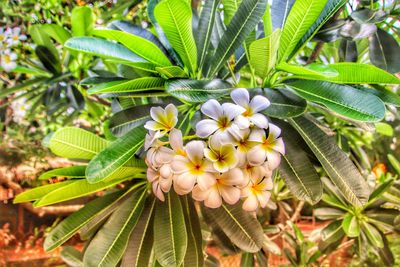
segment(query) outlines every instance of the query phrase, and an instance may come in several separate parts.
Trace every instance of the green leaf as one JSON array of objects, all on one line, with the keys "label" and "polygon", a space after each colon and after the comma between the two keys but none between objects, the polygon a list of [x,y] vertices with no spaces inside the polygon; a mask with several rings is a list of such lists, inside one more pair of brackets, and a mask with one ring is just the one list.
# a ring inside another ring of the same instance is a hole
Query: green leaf
[{"label": "green leaf", "polygon": [[138,221],[143,210],[145,201],[147,194],[147,190],[139,190],[121,204],[121,206],[114,212],[92,240],[85,251],[84,260],[84,265],[89,267],[93,266],[97,267],[102,266],[117,266],[123,255],[127,246],[129,239],[131,233],[138,223]]},{"label": "green leaf", "polygon": [[328,80],[332,77],[338,76],[338,72],[335,69],[323,64],[314,63],[306,66],[299,66],[293,65],[283,62],[281,62],[277,67],[278,70],[280,70],[291,73],[295,75],[295,77],[298,77],[302,79],[326,80]]},{"label": "green leaf", "polygon": [[323,191],[322,190],[322,183],[317,172],[308,157],[307,152],[304,151],[298,143],[297,135],[290,134],[291,127],[289,125],[279,124],[279,126],[283,126],[283,137],[285,141],[286,150],[286,154],[283,156],[279,170],[286,184],[291,192],[299,199],[307,201],[312,204],[316,204],[321,199]]},{"label": "green leaf", "polygon": [[260,250],[263,244],[264,238],[264,234],[262,228],[260,224],[252,215],[247,212],[243,210],[240,203],[234,205],[221,204],[223,205],[218,208],[210,210],[204,206],[204,209],[210,211],[208,213],[211,217],[218,225],[234,244],[246,252],[254,253]]},{"label": "green leaf", "polygon": [[96,199],[88,203],[82,208],[76,212],[72,214],[65,219],[54,228],[51,231],[46,237],[44,244],[44,248],[46,251],[50,251],[58,247],[64,243],[74,235],[82,227],[105,209],[109,205],[116,201],[120,197],[121,193],[120,191],[114,193],[106,195],[100,198],[96,198]]},{"label": "green leaf", "polygon": [[68,266],[73,267],[83,267],[83,257],[82,253],[71,246],[65,246],[67,247],[63,247],[60,253],[60,256],[61,258]]},{"label": "green leaf", "polygon": [[241,256],[240,267],[249,267],[254,266],[254,255],[251,253],[247,253],[243,252]]},{"label": "green leaf", "polygon": [[188,241],[187,233],[185,224],[185,220],[181,203],[177,194],[172,189],[166,196],[165,202],[157,204],[154,223],[154,240],[157,240],[154,244],[154,252],[157,260],[163,267],[174,266],[179,266],[183,263],[187,247]]},{"label": "green leaf", "polygon": [[346,213],[343,211],[339,209],[327,207],[322,207],[324,208],[318,208],[313,210],[313,215],[317,218],[321,220],[336,220],[339,218],[343,217]]},{"label": "green leaf", "polygon": [[325,253],[329,253],[330,251],[335,250],[337,246],[341,243],[341,241],[345,235],[341,225],[342,224],[342,220],[336,220],[331,223],[323,229],[322,228],[321,235],[322,239],[320,243],[318,245],[319,250]]},{"label": "green leaf", "polygon": [[396,73],[400,72],[400,47],[398,41],[390,34],[382,29],[378,29],[376,33],[370,37],[369,46],[369,54],[371,62],[376,66],[391,73]]},{"label": "green leaf", "polygon": [[28,87],[28,88],[36,84],[38,84],[42,82],[47,79],[42,77],[40,78],[36,78],[29,80],[23,81],[25,82],[14,86],[3,89],[0,92],[0,98],[7,96],[24,89]]},{"label": "green leaf", "polygon": [[360,224],[357,217],[352,214],[348,213],[344,218],[342,222],[342,225],[343,229],[347,236],[351,237],[355,237],[359,236],[361,231]]},{"label": "green leaf", "polygon": [[188,2],[180,0],[164,0],[155,6],[154,13],[155,17],[162,28],[169,41],[182,60],[184,64],[192,74],[195,74],[197,69],[197,51],[195,42],[192,31],[192,12]]},{"label": "green leaf", "polygon": [[93,94],[116,93],[129,93],[151,91],[164,89],[164,79],[157,77],[142,77],[144,78],[139,78],[131,80],[120,80],[103,83],[94,86],[88,90],[88,94]]},{"label": "green leaf", "polygon": [[71,27],[73,36],[85,36],[90,35],[93,28],[94,20],[91,8],[87,6],[81,6],[79,7],[74,7],[71,13]]},{"label": "green leaf", "polygon": [[272,1],[271,10],[271,20],[274,31],[278,28],[282,29],[284,26],[288,15],[295,1],[296,0],[274,0]]},{"label": "green leaf", "polygon": [[200,267],[204,266],[204,260],[202,240],[202,236],[200,224],[196,208],[192,199],[186,195],[186,196],[181,197],[182,203],[183,212],[185,217],[185,223],[187,232],[188,242],[187,248],[183,264],[184,267]]},{"label": "green leaf", "polygon": [[307,100],[321,104],[333,111],[341,115],[354,120],[371,122],[383,119],[385,112],[385,107],[383,102],[377,97],[375,95],[369,94],[346,85],[341,85],[322,81],[318,81],[296,80],[298,81],[291,82],[287,84],[290,88],[294,89],[296,93]]},{"label": "green leaf", "polygon": [[369,197],[368,205],[370,205],[381,197],[392,185],[394,181],[395,180],[389,179],[387,180],[381,184],[373,191]]},{"label": "green leaf", "polygon": [[45,46],[39,45],[35,47],[35,53],[39,59],[40,61],[47,70],[53,74],[57,75],[61,73],[61,63],[59,59],[58,54],[54,55],[52,54],[50,49]]},{"label": "green leaf", "polygon": [[279,45],[279,40],[281,32],[279,28],[270,35],[264,38],[256,40],[251,44],[249,49],[250,59],[250,64],[254,69],[257,75],[258,75],[262,78],[266,78],[270,72],[275,66],[277,58],[277,54]]},{"label": "green leaf", "polygon": [[197,53],[197,60],[199,69],[202,69],[205,60],[209,49],[210,41],[211,43],[212,32],[214,25],[217,8],[221,0],[206,0],[202,8],[202,12],[199,20],[196,37]]},{"label": "green leaf", "polygon": [[240,45],[244,42],[246,38],[254,29],[257,24],[261,19],[264,13],[268,0],[246,0],[239,6],[238,10],[232,19],[222,37],[219,43],[211,62],[208,77],[213,77],[226,63],[229,58]]},{"label": "green leaf", "polygon": [[14,73],[20,73],[29,74],[35,76],[51,77],[52,75],[48,72],[45,70],[30,66],[31,67],[27,67],[19,65],[20,66],[15,67],[12,71]]},{"label": "green leaf", "polygon": [[109,127],[114,135],[120,137],[124,135],[132,129],[144,124],[146,122],[151,119],[150,115],[150,111],[152,107],[161,106],[156,104],[149,104],[145,105],[140,105],[125,109],[122,110],[116,113],[110,118],[110,122]]},{"label": "green leaf", "polygon": [[368,223],[364,221],[362,224],[362,227],[363,231],[366,235],[372,246],[380,248],[382,248],[384,247],[384,243],[381,235],[379,231],[373,225]]},{"label": "green leaf", "polygon": [[357,63],[347,62],[345,63],[340,63],[330,64],[329,67],[336,70],[339,74],[338,76],[330,78],[329,81],[338,83],[361,84],[400,84],[400,79],[393,75],[387,72],[372,65]]},{"label": "green leaf", "polygon": [[164,78],[166,79],[177,78],[188,78],[188,76],[184,70],[177,66],[171,66],[167,67],[156,67],[156,71]]},{"label": "green leaf", "polygon": [[16,196],[13,202],[15,204],[20,203],[27,202],[39,199],[51,192],[60,188],[62,188],[70,184],[75,181],[63,181],[65,182],[61,182],[39,186],[35,188],[25,191],[21,193]]},{"label": "green leaf", "polygon": [[92,133],[82,129],[73,127],[67,127],[60,129],[53,134],[49,142],[49,147],[52,152],[57,155],[63,157],[67,158],[82,159],[89,159],[93,158],[96,154],[107,147],[108,141]]},{"label": "green leaf", "polygon": [[287,60],[289,56],[294,50],[297,44],[317,19],[323,10],[328,0],[297,0],[292,7],[282,31],[281,39],[279,47],[279,62]]},{"label": "green leaf", "polygon": [[33,25],[29,27],[29,34],[32,39],[36,45],[44,46],[51,51],[52,56],[56,57],[60,56],[56,48],[51,40],[49,35],[46,33],[42,27],[44,25],[40,24],[36,24],[38,25]]},{"label": "green leaf", "polygon": [[354,86],[354,88],[355,88],[362,91],[375,95],[381,99],[384,103],[393,105],[398,106],[400,106],[400,96],[393,92],[389,89],[376,85],[374,86],[377,88],[372,88],[361,86]]},{"label": "green leaf", "polygon": [[133,230],[130,236],[128,244],[121,263],[121,267],[128,266],[147,266],[150,260],[153,244],[153,228],[154,214],[156,199],[152,197],[147,198],[145,203],[144,208],[137,224]]},{"label": "green leaf", "polygon": [[93,30],[93,35],[100,37],[106,38],[112,40],[117,41],[136,54],[141,57],[148,61],[160,66],[170,66],[171,63],[164,53],[159,49],[157,45],[150,41],[144,38],[125,32],[116,30],[102,29]]},{"label": "green leaf", "polygon": [[280,88],[268,89],[270,88],[263,88],[263,95],[268,98],[271,103],[269,107],[262,112],[263,113],[268,116],[276,118],[285,118],[298,116],[304,113],[307,106],[307,102],[303,99],[294,94],[288,90]]},{"label": "green leaf", "polygon": [[43,30],[49,36],[57,41],[58,43],[63,44],[70,38],[71,38],[71,33],[61,26],[56,24],[44,24],[42,25],[41,26],[41,30]]},{"label": "green leaf", "polygon": [[379,122],[375,124],[375,126],[376,132],[382,135],[387,136],[393,136],[394,132],[394,131],[393,127],[389,124],[387,123]]},{"label": "green leaf", "polygon": [[369,194],[369,189],[363,177],[354,164],[340,148],[336,144],[334,140],[326,135],[318,126],[303,117],[288,119],[291,124],[299,133],[303,138],[318,159],[325,170],[331,179],[336,185],[347,200],[355,206],[361,206],[367,202]]},{"label": "green leaf", "polygon": [[236,13],[242,1],[240,0],[224,0],[223,3],[223,7],[224,17],[223,15],[224,20],[224,24],[227,25],[229,24]]},{"label": "green leaf", "polygon": [[216,99],[222,97],[228,93],[233,87],[228,83],[222,80],[216,79],[212,80],[178,80],[166,83],[166,91],[171,95],[181,100],[194,103],[201,103],[206,101],[212,98]]},{"label": "green leaf", "polygon": [[107,59],[113,59],[117,61],[125,61],[137,63],[148,62],[125,47],[119,44],[113,42],[98,38],[90,37],[75,37],[68,40],[64,45],[67,48],[74,51],[82,52],[87,54],[96,56]]},{"label": "green leaf", "polygon": [[68,167],[56,169],[51,170],[44,173],[39,176],[38,180],[45,180],[54,177],[76,178],[85,178],[85,172],[86,166],[70,166],[72,167]]},{"label": "green leaf", "polygon": [[347,0],[328,0],[322,11],[320,12],[318,17],[312,25],[308,28],[306,32],[302,37],[291,54],[289,58],[291,58],[312,38],[319,30],[342,6],[346,4]]},{"label": "green leaf", "polygon": [[112,187],[116,185],[132,178],[131,176],[126,177],[122,176],[118,178],[120,179],[115,179],[107,181],[103,181],[95,184],[90,184],[84,179],[74,180],[64,186],[57,189],[53,190],[34,203],[34,207],[39,207],[46,206],[62,202],[69,200],[78,198],[89,195],[96,192]]},{"label": "green leaf", "polygon": [[86,175],[88,183],[97,183],[102,181],[113,174],[133,157],[135,153],[139,150],[143,143],[144,138],[147,131],[142,127],[139,126],[131,130],[124,136],[112,142],[108,147],[103,150],[92,159],[89,163],[86,170]]}]

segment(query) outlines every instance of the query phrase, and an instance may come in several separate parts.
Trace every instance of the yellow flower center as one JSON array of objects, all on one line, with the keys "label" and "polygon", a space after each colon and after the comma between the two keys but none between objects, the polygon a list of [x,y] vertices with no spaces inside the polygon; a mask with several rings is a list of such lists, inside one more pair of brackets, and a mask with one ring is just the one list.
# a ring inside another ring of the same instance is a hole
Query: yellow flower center
[{"label": "yellow flower center", "polygon": [[218,122],[219,126],[221,129],[225,129],[229,127],[231,123],[230,122],[227,117],[223,116],[225,117],[220,118]]},{"label": "yellow flower center", "polygon": [[248,117],[252,115],[253,113],[252,109],[249,107],[248,108],[247,106],[246,111],[245,111],[241,114],[245,117]]},{"label": "yellow flower center", "polygon": [[11,61],[11,57],[8,55],[4,55],[4,58],[6,59],[4,59],[6,63],[10,63]]},{"label": "yellow flower center", "polygon": [[11,38],[15,41],[17,41],[19,39],[17,35],[15,35]]}]

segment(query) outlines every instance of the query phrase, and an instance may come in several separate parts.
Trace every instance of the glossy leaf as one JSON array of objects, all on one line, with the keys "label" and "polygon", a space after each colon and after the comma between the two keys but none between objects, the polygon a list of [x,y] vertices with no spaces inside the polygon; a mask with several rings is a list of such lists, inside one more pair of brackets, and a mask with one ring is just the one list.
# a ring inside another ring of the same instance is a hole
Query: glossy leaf
[{"label": "glossy leaf", "polygon": [[201,103],[206,101],[212,98],[219,98],[223,96],[229,92],[233,88],[230,84],[224,81],[217,79],[208,81],[206,80],[178,80],[170,82],[167,82],[166,91],[171,95],[181,100],[189,102],[197,103]]},{"label": "glossy leaf", "polygon": [[381,235],[379,231],[371,224],[367,222],[363,222],[362,225],[363,231],[366,235],[372,246],[373,245],[375,247],[382,248],[384,247],[384,243]]},{"label": "glossy leaf", "polygon": [[235,51],[244,42],[246,38],[254,29],[257,24],[261,19],[263,15],[266,8],[267,2],[266,0],[249,0],[243,2],[239,7],[236,13],[229,24],[220,41],[212,59],[208,75],[208,77],[213,77],[224,65],[229,58]]},{"label": "glossy leaf", "polygon": [[62,202],[69,200],[78,198],[89,195],[94,193],[114,186],[127,180],[132,178],[131,175],[126,176],[122,175],[115,179],[108,181],[104,181],[94,184],[90,184],[84,179],[75,180],[68,184],[62,187],[53,190],[34,203],[34,207],[39,207],[46,206]]},{"label": "glossy leaf", "polygon": [[122,259],[121,266],[147,266],[150,260],[153,244],[153,227],[154,215],[156,200],[155,198],[150,198],[150,197],[146,200],[144,208],[137,224],[133,230],[130,236],[126,251]]},{"label": "glossy leaf", "polygon": [[305,66],[300,66],[288,64],[284,62],[281,62],[277,67],[278,70],[280,70],[291,73],[295,75],[295,77],[298,77],[302,79],[326,80],[328,80],[332,77],[336,77],[339,73],[333,68],[331,68],[328,66],[321,64],[315,63]]},{"label": "glossy leaf", "polygon": [[197,213],[196,208],[192,199],[187,196],[183,196],[181,200],[183,211],[185,218],[185,223],[187,232],[188,242],[187,248],[183,264],[184,267],[200,267],[204,266],[204,260],[202,238],[202,234],[199,219]]},{"label": "glossy leaf", "polygon": [[197,51],[195,42],[192,31],[192,11],[188,3],[188,2],[180,0],[164,0],[157,4],[154,10],[154,15],[172,46],[181,58],[184,64],[192,74],[196,72],[197,68]]},{"label": "glossy leaf", "polygon": [[355,41],[348,40],[344,39],[342,39],[340,43],[339,52],[339,57],[341,61],[348,62],[357,62],[358,56],[357,46]]},{"label": "glossy leaf", "polygon": [[352,214],[348,213],[344,218],[342,222],[342,225],[343,229],[347,236],[351,237],[355,237],[359,236],[361,231],[360,224],[357,217]]},{"label": "glossy leaf", "polygon": [[295,0],[274,0],[272,1],[271,10],[271,18],[273,29],[274,31],[278,28],[282,29],[284,27],[285,23],[285,22],[292,7],[295,2]]},{"label": "glossy leaf", "polygon": [[249,50],[250,58],[250,64],[254,69],[257,75],[263,78],[266,78],[270,72],[275,66],[277,58],[277,52],[278,52],[280,33],[281,35],[280,29],[276,30],[270,35],[264,38],[259,39],[251,43]]},{"label": "glossy leaf", "polygon": [[223,3],[223,7],[224,17],[223,15],[224,20],[224,24],[227,25],[229,24],[236,13],[238,9],[242,2],[242,0],[224,0]]},{"label": "glossy leaf", "polygon": [[308,40],[310,40],[327,21],[344,5],[345,5],[347,1],[345,0],[328,0],[325,5],[322,11],[320,12],[318,17],[313,24],[309,27],[305,33],[299,41],[291,54],[289,58],[292,58],[300,49],[302,47],[306,44]]},{"label": "glossy leaf", "polygon": [[336,185],[347,200],[355,206],[361,206],[367,202],[369,195],[369,189],[363,177],[354,164],[340,148],[338,147],[333,139],[329,137],[313,123],[303,117],[298,117],[289,120],[291,124],[300,134],[318,159],[325,170],[331,179]]},{"label": "glossy leaf", "polygon": [[370,54],[370,59],[373,64],[378,67],[391,73],[395,73],[400,72],[400,47],[398,43],[393,36],[379,28],[376,33],[370,37],[369,48]]},{"label": "glossy leaf", "polygon": [[166,196],[165,202],[162,203],[158,202],[156,208],[154,223],[154,238],[157,242],[154,243],[154,252],[157,260],[163,267],[174,266],[179,266],[183,263],[187,247],[188,238],[182,206],[178,196],[172,189]]},{"label": "glossy leaf", "polygon": [[254,266],[254,255],[251,253],[242,253],[241,257],[240,266],[241,267],[247,267]]},{"label": "glossy leaf", "polygon": [[116,41],[117,41],[136,54],[141,57],[148,61],[160,66],[170,66],[171,64],[169,60],[166,56],[155,44],[148,40],[139,36],[134,35],[130,33],[115,30],[101,29],[97,29],[93,31],[93,35]]},{"label": "glossy leaf", "polygon": [[313,214],[315,217],[321,220],[336,220],[339,218],[343,217],[346,213],[343,211],[339,209],[327,207],[324,207],[320,208],[314,209]]},{"label": "glossy leaf", "polygon": [[384,118],[385,108],[383,102],[377,97],[375,95],[369,94],[346,85],[342,85],[320,81],[313,81],[300,80],[289,83],[288,86],[294,90],[299,95],[307,100],[321,104],[333,111],[341,115],[354,120],[365,121],[378,121]]},{"label": "glossy leaf", "polygon": [[400,84],[400,79],[393,75],[372,65],[357,63],[353,63],[348,62],[342,63],[330,64],[329,67],[336,70],[339,74],[335,77],[330,78],[329,81],[337,83],[362,84]]},{"label": "glossy leaf", "polygon": [[38,180],[45,180],[54,177],[76,178],[85,178],[85,172],[86,166],[70,166],[72,167],[67,167],[55,169],[46,172],[42,174],[38,177]]},{"label": "glossy leaf", "polygon": [[96,154],[108,146],[108,141],[92,133],[85,130],[78,128],[70,127],[66,127],[60,129],[53,134],[49,142],[49,147],[52,152],[57,155],[63,157],[67,158],[82,159],[89,159],[93,158]]},{"label": "glossy leaf", "polygon": [[302,38],[317,19],[323,10],[328,0],[297,0],[292,7],[290,12],[288,16],[284,27],[282,31],[281,39],[279,47],[279,61],[286,61],[289,56],[294,50],[297,44]]},{"label": "glossy leaf", "polygon": [[139,190],[126,200],[121,205],[111,216],[89,244],[85,252],[84,261],[85,266],[117,266],[123,255],[127,246],[129,239],[131,233],[137,224],[144,207],[144,205],[147,194],[147,190]]},{"label": "glossy leaf", "polygon": [[125,47],[119,44],[113,42],[98,38],[90,37],[75,37],[68,40],[64,45],[67,48],[71,50],[85,53],[103,58],[123,61],[136,62],[146,62],[146,61]]},{"label": "glossy leaf", "polygon": [[86,36],[90,34],[93,28],[94,20],[91,7],[86,6],[78,6],[73,9],[71,15],[71,27],[73,36]]},{"label": "glossy leaf", "polygon": [[279,125],[284,126],[283,130],[286,149],[286,154],[282,156],[281,165],[279,166],[279,170],[289,190],[299,199],[307,201],[312,204],[316,204],[322,196],[322,184],[318,174],[309,159],[306,152],[301,147],[298,143],[293,134],[290,134],[291,127],[287,125]]},{"label": "glossy leaf", "polygon": [[114,173],[121,167],[131,159],[134,155],[141,147],[143,143],[144,138],[147,131],[142,127],[139,126],[131,130],[126,134],[120,138],[112,142],[108,147],[103,150],[92,159],[89,163],[86,170],[86,175],[88,183],[97,183],[102,181]]},{"label": "glossy leaf", "polygon": [[177,66],[170,66],[168,67],[156,67],[156,70],[162,77],[166,79],[177,78],[188,78],[188,76],[186,72],[184,70]]},{"label": "glossy leaf", "polygon": [[140,105],[125,109],[122,110],[114,114],[110,119],[110,123],[109,125],[110,129],[114,135],[120,137],[126,134],[132,129],[144,124],[146,121],[150,120],[150,110],[152,107],[161,106],[154,104],[150,104],[146,105]]},{"label": "glossy leaf", "polygon": [[103,211],[106,207],[118,199],[122,192],[115,192],[96,199],[88,203],[82,208],[76,212],[72,214],[65,219],[54,228],[51,231],[46,237],[44,244],[45,251],[50,251],[58,247],[64,243],[74,235],[82,227],[97,215]]},{"label": "glossy leaf", "polygon": [[[233,243],[244,251],[253,253],[259,251],[263,244],[264,236],[262,228],[258,221],[252,216],[247,212],[243,210],[240,203],[239,204],[233,205],[222,204],[222,206],[209,212],[209,214],[211,217],[231,240]],[[206,210],[209,208],[203,208]]]},{"label": "glossy leaf", "polygon": [[40,45],[39,45],[35,48],[35,52],[37,56],[45,68],[50,72],[56,75],[61,73],[61,63],[58,57],[58,53],[55,57],[51,52],[51,50],[44,46]]},{"label": "glossy leaf", "polygon": [[304,113],[306,109],[307,104],[305,100],[299,97],[288,90],[281,88],[273,88],[275,89],[263,88],[263,96],[267,97],[271,104],[267,109],[263,111],[264,114],[271,117],[280,118],[285,118],[298,116]]},{"label": "glossy leaf", "polygon": [[61,26],[56,24],[44,24],[40,26],[43,31],[49,36],[57,41],[58,43],[63,44],[70,38],[71,38],[71,36],[70,32]]},{"label": "glossy leaf", "polygon": [[37,200],[49,193],[60,188],[62,188],[72,183],[74,181],[65,181],[61,182],[55,183],[36,187],[32,189],[24,191],[16,196],[13,201],[14,204],[19,203],[27,202]]},{"label": "glossy leaf", "polygon": [[88,90],[88,94],[94,94],[115,93],[129,93],[149,91],[164,89],[164,79],[157,77],[142,77],[144,78],[139,78],[131,80],[120,80],[103,83],[96,85]]},{"label": "glossy leaf", "polygon": [[202,8],[202,12],[200,16],[199,25],[197,31],[196,37],[197,51],[197,61],[200,70],[204,63],[211,42],[212,32],[214,25],[217,8],[221,0],[206,0],[204,5]]},{"label": "glossy leaf", "polygon": [[74,267],[83,267],[83,257],[82,253],[71,246],[65,246],[67,247],[63,247],[60,253],[60,256],[63,261],[69,266]]}]

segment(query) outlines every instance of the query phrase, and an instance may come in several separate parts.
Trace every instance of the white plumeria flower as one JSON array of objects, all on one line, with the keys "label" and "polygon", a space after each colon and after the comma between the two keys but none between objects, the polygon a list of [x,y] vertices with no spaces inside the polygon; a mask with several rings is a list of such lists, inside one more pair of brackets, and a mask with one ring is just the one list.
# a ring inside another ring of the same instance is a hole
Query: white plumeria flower
[{"label": "white plumeria flower", "polygon": [[267,205],[269,198],[270,200],[271,193],[267,190],[271,190],[273,187],[272,177],[268,176],[262,176],[256,179],[252,178],[248,186],[242,189],[242,197],[244,197],[247,199],[243,203],[242,208],[247,211],[254,211],[260,206],[264,209]]},{"label": "white plumeria flower", "polygon": [[157,139],[158,144],[150,148],[147,153],[147,158],[150,163],[153,167],[159,168],[163,165],[171,162],[172,158],[173,158],[174,154],[173,150],[167,147],[163,146],[163,143],[158,140]]},{"label": "white plumeria flower", "polygon": [[178,121],[178,111],[176,107],[172,104],[168,104],[164,110],[162,107],[152,107],[150,111],[150,115],[153,120],[145,123],[144,127],[149,130],[159,132],[158,137],[164,136],[165,134],[174,128]]},{"label": "white plumeria flower", "polygon": [[249,140],[261,143],[255,146],[248,152],[247,157],[248,162],[252,165],[261,165],[267,160],[270,169],[275,169],[280,163],[281,158],[281,154],[285,154],[285,148],[282,137],[279,137],[281,133],[281,129],[275,125],[269,123],[269,133],[267,138],[264,129],[256,129],[252,131],[250,135]]},{"label": "white plumeria flower", "polygon": [[212,135],[209,140],[209,148],[204,148],[204,156],[212,162],[214,167],[217,171],[222,173],[227,171],[237,166],[238,160],[237,153],[235,147],[231,144],[222,144]]},{"label": "white plumeria flower", "polygon": [[241,190],[235,186],[243,184],[243,174],[241,170],[237,168],[235,168],[221,174],[215,174],[216,183],[213,186],[206,190],[202,190],[197,184],[193,189],[192,196],[195,200],[200,201],[204,201],[205,206],[212,208],[216,208],[220,207],[222,203],[222,199],[227,203],[232,205],[238,202],[240,198],[241,194]]},{"label": "white plumeria flower", "polygon": [[1,67],[7,72],[9,72],[13,70],[17,65],[18,64],[14,61],[17,59],[17,54],[13,52],[12,52],[8,49],[1,54]]},{"label": "white plumeria flower", "polygon": [[[260,143],[252,141],[249,140],[250,134],[252,130],[249,128],[246,129],[241,129],[238,133],[238,134],[234,136],[234,140],[233,143],[237,150],[238,161],[238,165],[242,165],[246,163],[247,163],[247,155],[248,151],[256,145]],[[226,143],[225,139],[224,141],[223,139],[222,143]]]},{"label": "white plumeria flower", "polygon": [[242,187],[248,186],[249,182],[256,179],[266,176],[268,177],[272,175],[272,171],[269,167],[268,162],[265,162],[261,165],[256,166],[252,165],[247,162],[239,166],[243,173],[243,182],[244,183],[239,186]]},{"label": "white plumeria flower", "polygon": [[169,134],[169,143],[171,147],[175,154],[176,155],[178,155],[185,156],[186,154],[183,144],[183,140],[182,133],[180,130],[174,128],[174,129],[171,130]]},{"label": "white plumeria flower", "polygon": [[[146,160],[146,162],[148,165],[147,173],[147,177],[148,181],[152,183],[152,188],[153,192],[157,198],[161,200],[161,201],[165,201],[165,197],[163,192],[164,192],[161,187],[162,180],[167,180],[162,178],[161,177],[160,171],[152,167],[151,163],[150,165]],[[166,191],[167,192],[170,190]]]},{"label": "white plumeria flower", "polygon": [[10,106],[13,112],[13,121],[17,123],[22,124],[26,123],[26,121],[24,121],[25,116],[26,118],[27,111],[31,108],[31,104],[26,101],[28,100],[24,97],[18,97],[23,93],[18,93],[14,96],[18,99],[13,99],[11,102]]},{"label": "white plumeria flower", "polygon": [[202,190],[206,190],[215,184],[215,179],[213,173],[216,172],[212,164],[209,160],[204,158],[204,142],[200,141],[191,141],[185,146],[186,156],[176,155],[173,159],[171,163],[171,167],[174,174],[174,188],[177,193],[181,195],[189,193],[193,188],[196,182]]},{"label": "white plumeria flower", "polygon": [[204,119],[197,123],[196,128],[196,134],[200,137],[204,138],[208,137],[213,134],[219,139],[229,140],[233,139],[231,135],[236,133],[239,129],[236,124],[233,123],[234,118],[245,111],[244,108],[234,104],[230,103],[224,103],[221,105],[217,100],[211,99],[201,106],[201,112],[211,119]]},{"label": "white plumeria flower", "polygon": [[268,128],[268,121],[265,115],[258,113],[259,112],[266,109],[270,105],[270,101],[264,96],[256,95],[250,102],[250,96],[248,90],[243,88],[239,88],[231,91],[231,97],[234,102],[245,109],[243,113],[235,118],[235,123],[240,127],[238,128],[244,129],[249,128],[252,124],[260,128]]},{"label": "white plumeria flower", "polygon": [[157,144],[158,132],[150,130],[146,135],[145,137],[144,148],[146,151],[151,147],[155,146]]},{"label": "white plumeria flower", "polygon": [[0,46],[1,48],[6,41],[8,37],[8,32],[6,31],[5,30],[3,27],[0,27]]},{"label": "white plumeria flower", "polygon": [[9,28],[9,37],[7,40],[7,41],[10,47],[11,46],[17,45],[21,42],[19,41],[24,41],[27,39],[26,35],[22,34],[20,34],[21,30],[21,28],[20,27],[16,27],[11,30]]}]

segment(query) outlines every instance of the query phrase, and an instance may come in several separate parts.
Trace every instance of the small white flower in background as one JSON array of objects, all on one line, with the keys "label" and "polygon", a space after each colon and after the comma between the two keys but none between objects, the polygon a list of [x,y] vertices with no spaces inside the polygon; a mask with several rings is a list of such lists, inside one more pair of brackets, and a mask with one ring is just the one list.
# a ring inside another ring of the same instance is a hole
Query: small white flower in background
[{"label": "small white flower in background", "polygon": [[8,33],[10,32],[6,31],[3,27],[0,27],[0,48],[3,47],[3,46],[6,42],[8,37]]},{"label": "small white flower in background", "polygon": [[20,98],[14,99],[12,100],[10,106],[13,111],[13,121],[19,124],[22,124],[24,121],[25,116],[26,118],[27,111],[31,108],[31,104],[27,103],[27,99],[24,97],[19,97],[21,94],[22,93],[19,93],[14,96]]},{"label": "small white flower in background", "polygon": [[253,125],[254,125],[260,128],[268,128],[268,121],[266,117],[262,114],[258,113],[259,112],[266,109],[270,105],[270,101],[264,96],[256,95],[250,102],[250,96],[248,90],[242,88],[232,90],[231,95],[232,100],[238,105],[244,108],[246,110],[242,114],[238,115],[235,119],[235,123],[240,127],[238,128],[244,129],[248,128]]},{"label": "small white flower in background", "polygon": [[216,180],[215,184],[206,190],[202,190],[197,184],[193,189],[192,196],[195,200],[200,201],[204,201],[205,206],[212,208],[216,208],[220,207],[222,203],[222,199],[227,203],[232,205],[238,202],[240,198],[241,192],[237,186],[243,183],[243,174],[241,170],[237,168],[235,168],[221,174],[215,174],[215,178]]},{"label": "small white flower in background", "polygon": [[9,38],[8,36],[7,41],[10,47],[11,46],[19,45],[20,41],[25,41],[27,38],[27,36],[23,34],[21,34],[21,29],[20,27],[16,27],[11,30],[11,29],[6,30],[8,31]]},{"label": "small white flower in background", "polygon": [[173,159],[171,166],[172,170],[175,174],[174,183],[174,188],[177,193],[182,195],[191,192],[196,182],[201,189],[205,190],[211,187],[215,182],[214,173],[216,172],[214,168],[212,163],[208,159],[204,158],[204,151],[205,145],[203,141],[191,141],[185,145],[186,156],[177,155]]},{"label": "small white flower in background", "polygon": [[158,132],[158,137],[164,136],[167,132],[173,129],[177,123],[178,119],[177,120],[178,111],[176,107],[172,104],[168,104],[164,110],[162,107],[152,107],[150,111],[150,115],[153,120],[151,121],[146,122],[145,126],[144,126],[146,129]]},{"label": "small white flower in background", "polygon": [[221,105],[217,100],[211,99],[201,106],[201,112],[211,119],[204,119],[197,123],[196,128],[196,133],[199,137],[206,138],[213,134],[217,139],[222,140],[233,140],[232,134],[233,136],[239,129],[233,121],[235,117],[244,112],[246,110],[242,107],[238,106],[231,103],[225,103]]},{"label": "small white flower in background", "polygon": [[10,49],[6,49],[0,54],[1,58],[1,67],[7,72],[9,72],[13,70],[17,65],[18,64],[14,61],[17,59],[17,54],[13,52]]},{"label": "small white flower in background", "polygon": [[273,184],[271,176],[261,176],[259,177],[252,177],[248,186],[242,189],[242,197],[246,198],[242,206],[244,210],[249,211],[254,211],[259,207],[265,208],[270,198],[271,194],[269,191],[273,188]]},{"label": "small white flower in background", "polygon": [[252,148],[247,155],[248,162],[252,165],[261,165],[267,160],[270,169],[274,169],[278,167],[280,163],[281,154],[285,154],[285,148],[282,137],[279,137],[281,133],[281,129],[273,124],[269,124],[269,133],[267,137],[264,129],[259,129],[253,130],[249,138],[249,140],[261,143]]}]

